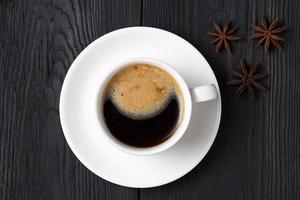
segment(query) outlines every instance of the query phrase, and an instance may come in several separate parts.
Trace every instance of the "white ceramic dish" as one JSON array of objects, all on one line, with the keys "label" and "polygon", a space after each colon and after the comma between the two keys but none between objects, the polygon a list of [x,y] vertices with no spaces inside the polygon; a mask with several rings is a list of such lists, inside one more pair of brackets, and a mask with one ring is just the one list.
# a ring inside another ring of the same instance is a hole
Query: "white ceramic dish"
[{"label": "white ceramic dish", "polygon": [[[214,141],[219,125],[221,114],[221,100],[217,81],[209,65],[202,55],[188,42],[172,33],[160,29],[145,27],[133,27],[122,29],[106,34],[95,41],[82,51],[73,63],[67,74],[62,88],[60,102],[60,118],[65,137],[70,147],[79,160],[89,169],[99,176],[113,183],[125,186],[142,188],[162,185],[174,181],[192,170],[204,157]],[[105,140],[97,127],[97,119],[92,114],[94,107],[90,104],[91,97],[95,92],[101,73],[106,73],[110,66],[120,61],[132,57],[148,57],[164,61],[174,68],[183,78],[190,88],[201,85],[214,84],[217,88],[219,95],[217,100],[197,104],[193,106],[191,121],[186,133],[181,140],[169,149],[157,154],[146,156],[139,156],[126,153],[119,150]]]}]

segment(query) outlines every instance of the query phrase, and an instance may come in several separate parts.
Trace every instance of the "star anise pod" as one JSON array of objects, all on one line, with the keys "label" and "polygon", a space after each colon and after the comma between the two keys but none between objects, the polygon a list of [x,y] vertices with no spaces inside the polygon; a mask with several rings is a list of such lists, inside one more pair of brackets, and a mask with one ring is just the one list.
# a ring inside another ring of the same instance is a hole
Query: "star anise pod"
[{"label": "star anise pod", "polygon": [[237,79],[230,80],[227,84],[228,85],[240,85],[238,89],[236,90],[235,95],[238,96],[239,96],[245,91],[246,87],[252,99],[255,99],[255,95],[253,89],[256,88],[263,90],[266,90],[266,87],[257,81],[266,77],[268,75],[264,73],[255,73],[257,69],[258,64],[256,64],[252,65],[252,66],[249,71],[248,71],[244,61],[241,58],[240,63],[240,70],[241,71],[231,70],[230,71]]},{"label": "star anise pod", "polygon": [[226,50],[227,50],[228,54],[231,54],[231,51],[229,41],[239,40],[243,38],[238,36],[233,35],[233,33],[238,29],[236,28],[231,28],[229,22],[226,23],[222,29],[218,24],[217,24],[214,22],[212,22],[213,27],[215,30],[215,32],[208,32],[207,34],[210,36],[215,38],[212,42],[211,40],[211,44],[216,44],[216,46],[215,51],[218,52],[221,48],[223,45]]},{"label": "star anise pod", "polygon": [[267,21],[265,17],[262,17],[261,21],[261,25],[253,25],[254,34],[251,36],[249,37],[252,39],[257,40],[257,45],[262,44],[263,44],[263,49],[266,54],[270,47],[270,43],[272,43],[275,47],[280,48],[282,48],[281,44],[284,40],[284,38],[280,36],[281,33],[286,30],[286,27],[284,27],[278,26],[279,19],[277,17],[276,19],[272,21],[271,25],[268,26],[268,25]]}]

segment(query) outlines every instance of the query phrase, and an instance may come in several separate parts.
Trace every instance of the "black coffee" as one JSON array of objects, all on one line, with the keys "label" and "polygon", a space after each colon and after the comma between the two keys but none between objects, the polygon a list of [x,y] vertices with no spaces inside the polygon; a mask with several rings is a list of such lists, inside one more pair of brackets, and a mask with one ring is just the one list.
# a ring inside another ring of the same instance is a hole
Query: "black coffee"
[{"label": "black coffee", "polygon": [[120,141],[128,145],[136,147],[148,147],[155,146],[165,141],[172,136],[180,123],[181,119],[182,107],[181,105],[183,100],[181,91],[177,83],[169,73],[157,67],[146,64],[137,64],[128,67],[118,72],[109,82],[104,92],[103,114],[107,127],[112,135]]},{"label": "black coffee", "polygon": [[168,104],[164,110],[159,114],[153,117],[146,119],[139,120],[135,119],[131,119],[122,113],[114,106],[113,102],[109,99],[105,101],[103,109],[106,122],[108,128],[114,137],[126,144],[137,147],[149,147],[157,145],[168,139],[173,133],[177,126],[180,112],[178,100],[174,97]]}]

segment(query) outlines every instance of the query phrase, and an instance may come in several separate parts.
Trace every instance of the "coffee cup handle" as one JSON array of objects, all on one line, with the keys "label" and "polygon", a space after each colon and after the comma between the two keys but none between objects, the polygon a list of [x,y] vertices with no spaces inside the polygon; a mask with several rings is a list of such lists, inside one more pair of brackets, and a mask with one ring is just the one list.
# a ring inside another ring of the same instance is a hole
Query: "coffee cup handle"
[{"label": "coffee cup handle", "polygon": [[215,86],[216,85],[210,84],[209,85],[205,85],[196,87],[190,89],[191,97],[193,102],[204,102],[216,99],[218,96],[217,90]]}]

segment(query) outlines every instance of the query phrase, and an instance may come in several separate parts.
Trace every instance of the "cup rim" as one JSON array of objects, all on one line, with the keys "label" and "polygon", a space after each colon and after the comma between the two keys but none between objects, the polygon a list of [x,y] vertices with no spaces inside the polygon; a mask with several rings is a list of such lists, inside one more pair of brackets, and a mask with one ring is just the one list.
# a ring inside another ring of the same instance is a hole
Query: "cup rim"
[{"label": "cup rim", "polygon": [[[190,121],[192,109],[192,102],[190,93],[187,84],[181,76],[168,64],[160,60],[146,57],[134,57],[122,61],[118,63],[113,66],[110,66],[111,70],[102,83],[98,91],[96,103],[97,117],[99,122],[100,122],[104,138],[111,144],[118,149],[126,153],[142,156],[143,155],[151,155],[159,153],[164,151],[168,149],[177,143],[182,137],[185,133]],[[104,90],[111,79],[115,74],[124,68],[137,63],[149,64],[153,65],[167,72],[175,79],[179,86],[181,90],[184,100],[184,112],[180,124],[170,138],[159,144],[151,147],[134,147],[122,142],[113,136],[108,129],[103,116],[103,96]]]}]

